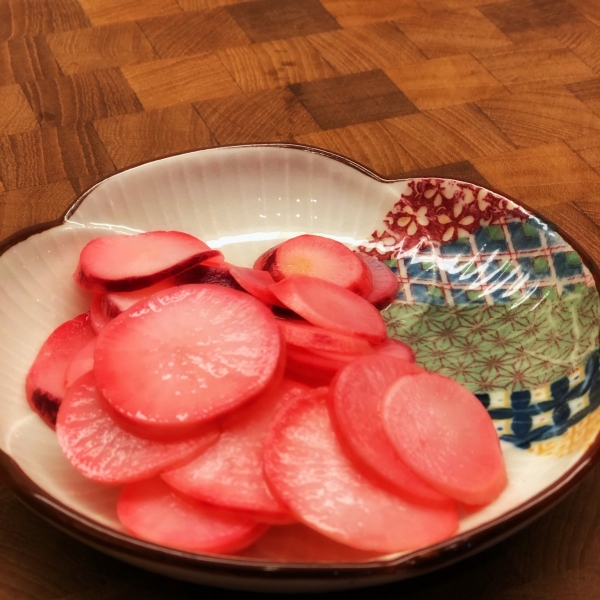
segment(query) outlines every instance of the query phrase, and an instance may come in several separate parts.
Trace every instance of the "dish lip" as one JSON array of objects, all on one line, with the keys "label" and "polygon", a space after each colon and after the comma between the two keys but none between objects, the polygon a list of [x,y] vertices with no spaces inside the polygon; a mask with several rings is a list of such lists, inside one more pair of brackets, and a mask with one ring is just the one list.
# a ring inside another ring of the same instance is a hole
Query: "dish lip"
[{"label": "dish lip", "polygon": [[[413,577],[443,567],[484,549],[501,540],[539,517],[566,496],[600,460],[600,433],[577,462],[552,484],[522,504],[502,515],[467,532],[455,536],[438,544],[393,558],[385,558],[358,563],[292,563],[216,555],[198,554],[168,548],[143,541],[100,524],[61,503],[31,480],[9,455],[0,450],[0,478],[22,503],[55,526],[93,547],[123,556],[130,555],[138,559],[200,573],[202,568],[210,570],[211,575],[217,576],[262,578],[266,575],[275,580],[292,579],[301,575],[315,580],[328,581],[350,577],[363,579],[391,577],[402,579]],[[575,249],[591,272],[598,290],[600,290],[600,269],[584,248],[566,232],[525,203],[487,185],[445,177],[384,177],[362,164],[347,157],[325,149],[299,144],[274,142],[230,145],[190,150],[166,155],[123,168],[101,179],[77,197],[59,218],[23,228],[0,242],[0,255],[31,236],[64,224],[93,190],[107,180],[135,168],[169,158],[219,149],[276,148],[305,151],[338,161],[381,183],[394,183],[411,180],[432,179],[469,183],[492,192],[515,203],[550,226]]]}]

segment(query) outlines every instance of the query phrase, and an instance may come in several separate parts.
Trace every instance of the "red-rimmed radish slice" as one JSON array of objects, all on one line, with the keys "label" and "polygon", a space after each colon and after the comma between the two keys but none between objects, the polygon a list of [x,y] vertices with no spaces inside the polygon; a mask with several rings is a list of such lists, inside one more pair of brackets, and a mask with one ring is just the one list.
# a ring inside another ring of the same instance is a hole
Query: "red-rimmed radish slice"
[{"label": "red-rimmed radish slice", "polygon": [[444,540],[455,532],[458,522],[456,507],[452,504],[435,507],[413,504],[375,485],[357,470],[344,452],[333,430],[327,405],[327,390],[321,388],[310,392],[291,402],[276,414],[267,439],[264,456],[265,474],[274,492],[300,521],[330,538],[358,549],[385,552],[393,552],[419,548]]},{"label": "red-rimmed radish slice", "polygon": [[336,333],[314,325],[310,323],[294,320],[282,320],[277,321],[287,343],[295,346],[302,347],[312,350],[319,350],[342,353],[357,354],[369,354],[374,351],[366,340],[352,336]]},{"label": "red-rimmed radish slice", "polygon": [[437,504],[448,503],[449,499],[420,478],[403,462],[387,438],[380,413],[380,405],[386,390],[390,385],[403,376],[424,372],[421,368],[411,363],[392,356],[373,355],[361,358],[352,362],[339,371],[330,388],[332,415],[341,441],[347,449],[362,465],[406,497],[415,501]]},{"label": "red-rimmed radish slice", "polygon": [[308,234],[304,234],[290,239],[280,244],[276,249],[269,270],[275,281],[279,281],[291,275],[301,274],[319,278],[335,284],[357,293],[362,293],[369,290],[372,285],[370,271],[357,255],[341,243],[329,238]]},{"label": "red-rimmed radish slice", "polygon": [[507,483],[506,471],[498,437],[488,412],[474,395],[455,381],[437,374],[425,373],[403,377],[393,384],[385,394],[382,405],[382,415],[384,428],[391,443],[406,464],[437,490],[465,504],[480,505],[489,503],[499,495]]},{"label": "red-rimmed radish slice", "polygon": [[273,262],[274,256],[276,250],[280,244],[276,245],[277,246],[272,247],[259,256],[254,263],[253,268],[259,270],[268,270]]},{"label": "red-rimmed radish slice", "polygon": [[112,318],[106,314],[103,304],[104,294],[95,294],[92,299],[89,313],[90,317],[90,323],[93,330],[97,335],[101,331]]},{"label": "red-rimmed radish slice", "polygon": [[197,284],[202,283],[219,285],[242,291],[243,289],[229,272],[229,268],[221,265],[217,266],[210,266],[206,264],[197,265],[178,275],[174,278],[177,285],[182,285],[194,283]]},{"label": "red-rimmed radish slice", "polygon": [[89,372],[93,371],[94,361],[94,354],[97,338],[98,337],[94,337],[74,355],[66,370],[65,377],[65,387],[68,389],[83,375]]},{"label": "red-rimmed radish slice", "polygon": [[58,408],[63,399],[66,392],[65,378],[67,369],[74,356],[96,335],[91,326],[89,313],[85,313],[65,322],[55,329],[46,340],[37,355],[28,373],[26,380],[26,396],[31,407],[50,427],[54,428]]},{"label": "red-rimmed radish slice", "polygon": [[109,293],[102,296],[102,300],[101,307],[105,314],[111,319],[115,317],[129,308],[139,301],[159,291],[167,289],[176,285],[174,276],[173,278],[168,278],[148,287],[130,292],[119,292]]},{"label": "red-rimmed radish slice", "polygon": [[273,285],[275,282],[269,272],[255,269],[252,269],[230,265],[228,270],[234,278],[243,289],[266,304],[271,305],[276,305],[285,308],[285,307],[268,287]]},{"label": "red-rimmed radish slice", "polygon": [[275,410],[306,390],[306,386],[285,379],[280,385],[229,416],[223,421],[221,437],[218,442],[195,460],[179,468],[163,473],[162,477],[171,486],[190,496],[211,504],[258,514],[257,519],[273,522],[290,522],[291,518],[286,508],[270,492],[263,475],[263,446]]},{"label": "red-rimmed radish slice", "polygon": [[286,347],[286,376],[290,378],[303,383],[312,387],[329,385],[336,374],[346,363],[318,355],[308,349],[294,346],[288,344]]},{"label": "red-rimmed radish slice", "polygon": [[381,344],[373,347],[374,353],[392,356],[410,362],[415,362],[415,354],[411,347],[405,343],[399,340],[389,338]]},{"label": "red-rimmed radish slice", "polygon": [[150,478],[164,470],[191,460],[215,442],[219,436],[218,426],[211,424],[199,428],[193,436],[184,440],[168,442],[140,438],[123,429],[111,416],[111,412],[97,389],[93,373],[89,372],[77,380],[67,393],[58,413],[56,428],[58,441],[63,451],[73,466],[89,479],[105,484],[116,485]]},{"label": "red-rimmed radish slice", "polygon": [[265,305],[248,294],[225,287],[207,284],[190,284],[159,292],[135,305],[114,319],[99,335],[95,355],[95,374],[100,390],[115,410],[135,423],[157,431],[183,429],[208,420],[234,409],[260,394],[270,382],[279,364],[281,348],[281,339],[276,320]]},{"label": "red-rimmed radish slice", "polygon": [[399,282],[395,273],[384,263],[376,258],[368,255],[358,254],[359,258],[364,262],[369,269],[371,273],[373,284],[372,288],[369,293],[365,294],[364,297],[377,308],[381,310],[387,307],[397,296],[399,289]]},{"label": "red-rimmed radish slice", "polygon": [[347,335],[363,338],[372,343],[382,343],[386,338],[386,326],[380,313],[375,307],[358,295],[342,287],[321,279],[305,275],[292,275],[280,281],[271,287],[272,291],[286,307],[298,314],[311,323],[322,328]]},{"label": "red-rimmed radish slice", "polygon": [[380,553],[358,550],[328,538],[300,523],[295,523],[289,525],[272,527],[251,546],[243,550],[239,555],[249,558],[273,561],[280,563],[303,562],[340,563],[358,562],[379,557]]},{"label": "red-rimmed radish slice", "polygon": [[125,486],[118,499],[117,512],[120,521],[127,530],[137,537],[153,543],[186,551],[216,553],[232,553],[250,545],[266,531],[267,527],[254,521],[245,514],[204,504],[196,500],[185,498],[170,488],[159,477]]},{"label": "red-rimmed radish slice", "polygon": [[218,255],[219,251],[211,250],[205,243],[191,235],[175,231],[155,231],[134,235],[106,236],[94,239],[83,248],[74,277],[76,282],[87,290],[99,293],[130,291],[143,288],[181,272],[205,260]]}]

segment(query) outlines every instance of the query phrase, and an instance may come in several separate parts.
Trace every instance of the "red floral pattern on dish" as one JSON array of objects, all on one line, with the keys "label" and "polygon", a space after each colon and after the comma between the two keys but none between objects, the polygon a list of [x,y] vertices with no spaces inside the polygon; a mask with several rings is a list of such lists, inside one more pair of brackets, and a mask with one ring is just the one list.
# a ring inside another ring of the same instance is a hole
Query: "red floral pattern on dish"
[{"label": "red floral pattern on dish", "polygon": [[373,232],[370,242],[360,250],[384,260],[388,260],[399,255],[416,246],[433,243],[440,244],[466,237],[478,229],[510,219],[523,220],[528,218],[528,213],[511,201],[473,184],[454,182],[450,185],[442,179],[417,179],[407,182],[411,192],[402,195],[400,199],[387,214],[384,220],[385,229],[381,233],[377,231]]}]

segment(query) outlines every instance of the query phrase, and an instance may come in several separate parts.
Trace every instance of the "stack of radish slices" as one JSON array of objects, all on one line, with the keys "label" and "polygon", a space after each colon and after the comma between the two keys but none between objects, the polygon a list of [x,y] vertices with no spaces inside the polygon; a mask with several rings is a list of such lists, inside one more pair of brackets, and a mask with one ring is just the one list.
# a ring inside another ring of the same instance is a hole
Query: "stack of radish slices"
[{"label": "stack of radish slices", "polygon": [[265,534],[277,546],[277,532],[302,525],[354,550],[381,554],[419,548],[440,542],[456,532],[460,505],[482,506],[497,498],[507,483],[499,442],[489,415],[475,396],[453,381],[417,367],[410,347],[388,338],[380,311],[398,292],[397,276],[379,261],[358,255],[332,239],[305,234],[282,243],[258,258],[253,269],[226,264],[221,253],[185,233],[157,231],[138,235],[97,238],[83,248],[75,275],[76,283],[93,293],[90,311],[59,326],[44,343],[27,377],[27,396],[32,407],[56,432],[60,446],[74,467],[95,482],[123,486],[116,509],[123,526],[134,535],[157,544],[202,553],[236,553]]}]

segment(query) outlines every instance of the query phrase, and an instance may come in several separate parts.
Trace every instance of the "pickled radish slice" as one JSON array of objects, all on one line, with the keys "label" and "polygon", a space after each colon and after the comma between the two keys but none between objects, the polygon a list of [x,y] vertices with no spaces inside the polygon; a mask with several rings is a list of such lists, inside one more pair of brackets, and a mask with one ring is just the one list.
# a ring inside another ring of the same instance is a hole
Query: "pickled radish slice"
[{"label": "pickled radish slice", "polygon": [[371,290],[363,297],[380,310],[386,308],[397,296],[399,289],[399,282],[397,276],[387,265],[376,258],[368,255],[358,254],[359,258],[364,262],[369,269],[372,277],[373,283]]},{"label": "pickled radish slice", "polygon": [[415,362],[415,356],[414,352],[410,346],[399,340],[389,338],[381,344],[373,347],[374,351],[378,354],[382,354],[396,357],[409,362]]},{"label": "pickled radish slice", "polygon": [[269,286],[273,285],[275,282],[269,272],[230,265],[229,268],[230,273],[243,289],[257,298],[266,304],[279,306],[285,308],[285,307],[274,294],[270,291]]},{"label": "pickled radish slice", "polygon": [[103,295],[101,305],[102,309],[109,319],[112,319],[132,306],[139,301],[159,291],[167,289],[176,285],[175,278],[168,278],[153,285],[137,290],[129,292],[120,292],[110,293]]},{"label": "pickled radish slice", "polygon": [[282,243],[276,248],[269,270],[275,281],[279,281],[291,275],[301,274],[319,278],[335,284],[357,293],[368,292],[372,286],[372,279],[370,271],[357,255],[341,243],[331,239],[315,235],[306,234],[294,237]]},{"label": "pickled radish slice", "polygon": [[303,383],[312,387],[319,386],[326,386],[330,384],[336,374],[346,363],[320,356],[305,348],[293,346],[289,344],[286,347],[286,376]]},{"label": "pickled radish slice", "polygon": [[96,335],[92,328],[89,313],[85,313],[65,322],[55,329],[46,340],[37,355],[27,375],[25,385],[26,396],[31,407],[50,427],[54,428],[58,408],[66,393],[66,371],[74,356]]},{"label": "pickled radish slice", "polygon": [[260,270],[268,270],[270,267],[274,259],[274,255],[276,250],[280,244],[272,247],[259,256],[256,260],[253,265],[253,269]]},{"label": "pickled radish slice", "polygon": [[385,432],[380,414],[380,406],[384,393],[390,385],[403,376],[424,372],[421,368],[411,363],[392,356],[373,355],[361,358],[347,365],[339,372],[330,389],[332,414],[337,431],[343,444],[356,460],[382,479],[407,498],[417,501],[432,504],[448,503],[450,500],[416,475],[401,459],[389,441]]},{"label": "pickled radish slice", "polygon": [[207,284],[191,284],[163,290],[140,302],[114,319],[99,333],[95,356],[95,375],[100,390],[114,409],[126,418],[150,429],[185,429],[230,411],[258,395],[269,384],[279,363],[281,340],[276,320],[265,305],[246,293],[220,286]]},{"label": "pickled radish slice", "polygon": [[272,527],[251,546],[244,550],[239,554],[246,558],[266,560],[282,563],[301,562],[340,563],[359,562],[379,557],[379,553],[359,550],[337,542],[324,536],[300,523],[295,523],[282,526]]},{"label": "pickled radish slice", "polygon": [[257,513],[258,519],[270,522],[291,522],[289,512],[270,492],[263,475],[263,446],[275,410],[308,388],[303,385],[285,379],[279,386],[226,418],[222,424],[222,431],[219,441],[195,460],[179,468],[163,473],[162,477],[171,486],[188,495],[211,504]]},{"label": "pickled radish slice", "polygon": [[366,340],[359,338],[329,331],[306,322],[287,320],[280,320],[278,323],[286,342],[295,346],[302,347],[313,350],[321,350],[340,353],[363,354],[368,354],[373,352],[372,348]]},{"label": "pickled radish slice", "polygon": [[344,452],[332,428],[327,405],[327,389],[318,388],[294,400],[275,415],[265,446],[264,463],[265,474],[275,493],[300,521],[330,538],[358,549],[385,552],[393,552],[424,547],[447,538],[455,532],[458,521],[456,508],[452,504],[435,507],[412,504],[376,485],[356,470]]},{"label": "pickled radish slice", "polygon": [[114,485],[147,479],[174,465],[179,465],[195,457],[215,442],[219,436],[217,425],[206,425],[193,436],[185,440],[170,442],[164,442],[139,438],[120,427],[112,417],[96,386],[93,373],[89,372],[76,381],[67,393],[58,414],[56,428],[59,445],[73,466],[85,476],[97,482]]},{"label": "pickled radish slice", "polygon": [[425,373],[402,377],[388,389],[382,403],[383,425],[391,443],[407,465],[437,490],[468,505],[488,504],[499,495],[507,483],[507,476],[499,441],[492,421],[487,411],[475,396],[455,381],[437,374]]},{"label": "pickled radish slice", "polygon": [[79,377],[93,370],[94,362],[94,355],[97,337],[94,337],[74,355],[66,370],[65,377],[65,386],[67,389],[71,387]]},{"label": "pickled radish slice", "polygon": [[186,233],[174,231],[155,231],[134,235],[106,236],[94,239],[85,246],[81,252],[78,265],[74,275],[75,281],[86,289],[97,293],[129,291],[144,288],[183,271],[204,260],[222,254],[218,251],[211,250],[204,242]]},{"label": "pickled radish slice", "polygon": [[338,333],[363,338],[372,343],[382,343],[386,338],[386,328],[382,317],[378,310],[363,298],[344,288],[327,281],[305,275],[292,275],[280,281],[270,288],[273,292],[285,306],[316,326]]},{"label": "pickled radish slice", "polygon": [[245,514],[203,504],[198,501],[182,497],[170,488],[159,477],[125,486],[118,499],[117,512],[119,519],[125,528],[135,536],[153,543],[191,552],[232,553],[250,545],[266,531],[267,526],[255,522]]},{"label": "pickled radish slice", "polygon": [[193,283],[202,283],[219,285],[242,291],[243,289],[229,272],[229,268],[219,265],[208,265],[208,261],[203,264],[197,265],[174,277],[176,285],[181,285]]},{"label": "pickled radish slice", "polygon": [[112,318],[106,314],[103,305],[104,294],[95,294],[92,300],[89,313],[90,317],[90,323],[93,330],[97,335],[101,331]]}]

